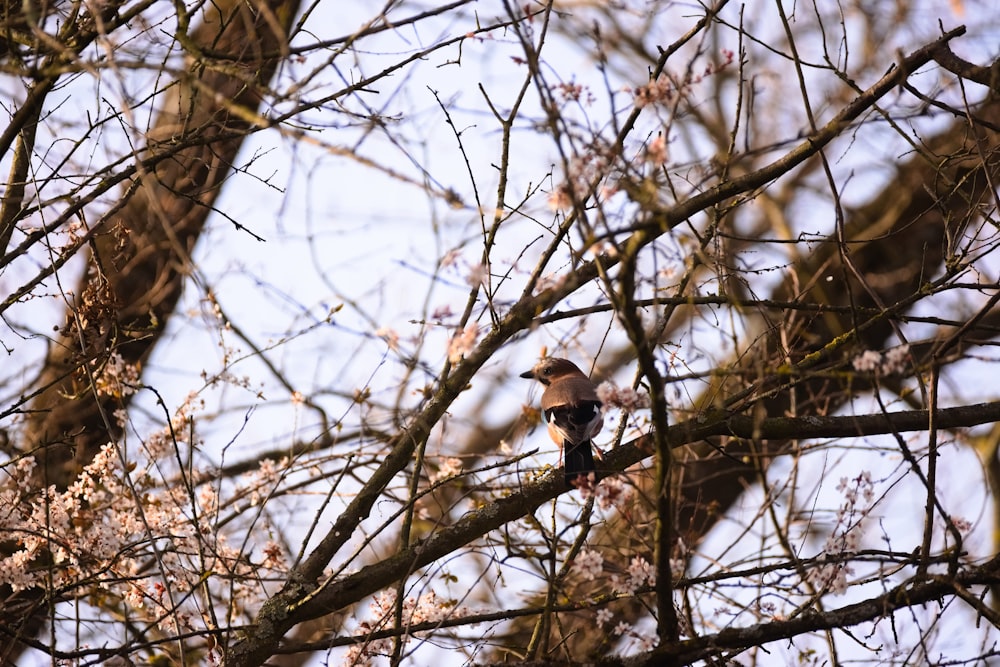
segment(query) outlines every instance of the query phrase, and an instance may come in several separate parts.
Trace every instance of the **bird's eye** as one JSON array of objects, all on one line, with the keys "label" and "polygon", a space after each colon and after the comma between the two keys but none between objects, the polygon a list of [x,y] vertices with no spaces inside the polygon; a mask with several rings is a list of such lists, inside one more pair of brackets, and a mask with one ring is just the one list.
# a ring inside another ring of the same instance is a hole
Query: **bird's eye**
[{"label": "bird's eye", "polygon": [[547,367],[542,370],[542,374],[545,375],[551,375],[552,369],[548,367]]}]

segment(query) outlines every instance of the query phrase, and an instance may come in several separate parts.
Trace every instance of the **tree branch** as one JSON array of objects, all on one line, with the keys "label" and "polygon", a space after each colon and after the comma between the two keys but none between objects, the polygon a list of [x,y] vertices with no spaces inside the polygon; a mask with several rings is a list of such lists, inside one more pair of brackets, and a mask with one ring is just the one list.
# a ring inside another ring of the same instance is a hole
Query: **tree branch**
[{"label": "tree branch", "polygon": [[[543,480],[521,487],[522,491],[496,501],[462,517],[459,521],[409,548],[328,585],[295,609],[291,620],[296,623],[336,610],[377,591],[416,569],[427,565],[493,530],[532,512],[542,504],[565,492],[561,471],[557,470]],[[750,416],[735,415],[705,420],[698,418],[668,427],[667,440],[675,449],[693,441],[718,436],[773,438],[826,438],[866,436],[922,430],[928,424],[929,414],[925,409],[892,413],[833,417],[769,418],[759,421]],[[950,429],[1000,421],[1000,401],[938,410],[936,417],[939,428]],[[622,472],[652,455],[650,436],[643,436],[608,453],[603,461],[606,473]]]}]

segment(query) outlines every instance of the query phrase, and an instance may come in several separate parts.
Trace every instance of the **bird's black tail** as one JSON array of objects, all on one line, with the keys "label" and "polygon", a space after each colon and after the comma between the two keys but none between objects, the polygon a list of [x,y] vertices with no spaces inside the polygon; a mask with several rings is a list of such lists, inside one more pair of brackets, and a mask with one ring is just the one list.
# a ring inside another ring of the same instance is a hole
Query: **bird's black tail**
[{"label": "bird's black tail", "polygon": [[595,464],[591,440],[587,440],[575,445],[565,442],[564,462],[565,466],[565,479],[568,486],[575,486],[578,482],[577,478],[582,475],[585,479],[591,473],[595,472]]}]

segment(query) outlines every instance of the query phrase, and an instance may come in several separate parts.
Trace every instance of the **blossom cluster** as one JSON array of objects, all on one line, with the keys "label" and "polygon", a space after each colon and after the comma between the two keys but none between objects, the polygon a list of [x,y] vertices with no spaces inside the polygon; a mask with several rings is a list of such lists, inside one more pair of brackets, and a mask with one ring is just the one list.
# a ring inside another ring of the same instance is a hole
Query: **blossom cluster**
[{"label": "blossom cluster", "polygon": [[581,497],[586,500],[593,496],[601,510],[607,510],[614,508],[622,512],[627,512],[630,503],[634,495],[634,488],[626,482],[622,476],[612,476],[603,479],[596,485],[592,483],[580,485]]},{"label": "blossom cluster", "polygon": [[453,336],[449,342],[448,349],[448,359],[451,364],[456,364],[460,362],[468,352],[475,348],[474,347],[479,335],[478,327],[474,324],[471,324],[466,327],[457,331]]},{"label": "blossom cluster", "polygon": [[585,106],[590,106],[596,101],[596,97],[589,87],[572,81],[570,82],[558,82],[553,85],[554,91],[562,97],[564,101],[581,103]]},{"label": "blossom cluster", "polygon": [[706,78],[714,75],[730,66],[733,62],[735,57],[734,52],[728,49],[722,49],[722,61],[706,65],[700,72],[689,72],[680,83],[675,85],[671,78],[665,75],[661,75],[644,85],[637,87],[634,91],[634,102],[637,108],[643,108],[649,106],[668,103],[675,99],[677,95],[686,93],[690,87],[699,84]]},{"label": "blossom cluster", "polygon": [[94,375],[94,385],[99,395],[109,396],[119,398],[133,394],[139,386],[140,370],[138,366],[127,363],[118,352],[113,352],[100,365]]},{"label": "blossom cluster", "polygon": [[442,460],[437,470],[430,475],[430,481],[432,484],[461,474],[463,470],[463,463],[460,458],[452,457],[447,457]]},{"label": "blossom cluster", "polygon": [[648,408],[651,404],[648,394],[637,391],[630,387],[618,387],[614,382],[604,381],[597,388],[597,395],[602,404],[602,409],[606,412],[612,408],[618,408],[630,414],[640,409]]},{"label": "blossom cluster", "polygon": [[631,638],[635,643],[639,652],[644,653],[650,651],[658,645],[658,637],[653,633],[644,633],[640,632],[632,625],[624,621],[620,621],[615,627],[613,631],[615,635]]},{"label": "blossom cluster", "polygon": [[603,569],[604,559],[602,554],[598,551],[584,548],[579,552],[572,562],[571,571],[578,576],[588,581],[592,581],[599,575],[603,573]]},{"label": "blossom cluster", "polygon": [[875,350],[866,350],[852,360],[853,369],[860,372],[874,373],[880,375],[902,374],[906,372],[908,363],[910,359],[909,352],[909,346],[904,344],[891,349],[883,353]]},{"label": "blossom cluster", "polygon": [[612,588],[615,593],[633,595],[645,586],[651,587],[655,586],[656,578],[656,572],[652,565],[640,556],[633,556],[624,575],[612,574],[611,579]]},{"label": "blossom cluster", "polygon": [[[655,586],[656,574],[654,567],[641,556],[634,556],[623,574],[613,573],[609,578],[613,594],[633,596],[644,588]],[[584,580],[593,581],[606,570],[604,556],[598,551],[584,548],[574,557],[570,572]],[[619,622],[613,630],[614,635],[627,636],[637,641],[641,651],[647,651],[656,646],[656,637],[641,633],[625,622]],[[602,608],[596,611],[595,619],[597,626],[603,628],[614,619],[614,614],[609,608]]]},{"label": "blossom cluster", "polygon": [[191,591],[217,592],[216,603],[225,615],[259,604],[264,594],[258,583],[288,569],[285,553],[275,542],[258,545],[263,555],[258,565],[251,562],[244,543],[231,547],[226,532],[218,529],[221,502],[214,485],[182,483],[157,476],[170,466],[146,465],[125,458],[123,448],[107,443],[64,491],[51,486],[39,491],[35,488],[37,462],[31,457],[21,457],[0,467],[0,530],[12,548],[0,560],[0,581],[15,592],[33,589],[58,592],[60,596],[121,599],[131,618],[154,624],[166,633],[193,632],[205,629],[205,595],[191,596]]},{"label": "blossom cluster", "polygon": [[[463,618],[475,612],[467,607],[455,604],[452,600],[439,599],[436,593],[432,590],[415,598],[411,596],[403,599],[401,621],[406,627],[426,623],[437,623],[452,618]],[[363,637],[388,626],[396,614],[397,598],[395,590],[384,590],[374,596],[369,606],[373,620],[362,621],[359,625],[357,634]],[[353,644],[347,651],[342,664],[347,665],[369,664],[375,656],[391,654],[393,640],[389,638],[379,638]],[[404,642],[409,636],[404,634]]]},{"label": "blossom cluster", "polygon": [[841,477],[836,489],[844,495],[844,501],[838,510],[836,517],[836,526],[825,542],[823,553],[838,562],[829,562],[810,572],[810,581],[819,588],[826,589],[837,595],[845,594],[848,584],[847,577],[854,572],[851,566],[843,561],[843,557],[858,550],[863,532],[863,521],[871,511],[874,500],[874,487],[870,472],[863,471],[853,478]]},{"label": "blossom cluster", "polygon": [[[598,137],[581,152],[571,158],[567,170],[565,182],[558,185],[550,192],[548,199],[548,208],[554,212],[571,210],[574,204],[587,197],[596,189],[599,183],[605,181],[615,166],[620,164],[621,159],[618,148]],[[615,190],[601,190],[603,196],[610,196]]]}]

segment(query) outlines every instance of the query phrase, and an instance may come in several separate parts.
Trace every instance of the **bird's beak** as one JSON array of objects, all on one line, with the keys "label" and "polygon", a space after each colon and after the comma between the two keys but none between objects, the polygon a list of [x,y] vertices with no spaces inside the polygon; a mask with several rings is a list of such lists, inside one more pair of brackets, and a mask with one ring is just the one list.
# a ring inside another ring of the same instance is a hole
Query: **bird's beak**
[{"label": "bird's beak", "polygon": [[530,370],[521,374],[520,373],[520,377],[526,379],[534,379],[535,375],[533,370]]}]

